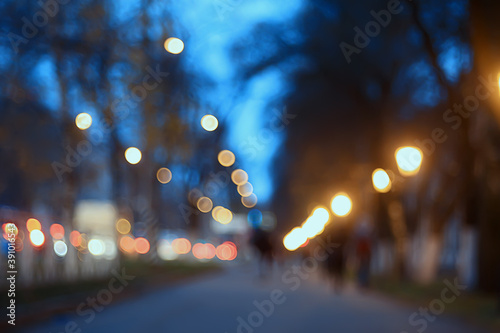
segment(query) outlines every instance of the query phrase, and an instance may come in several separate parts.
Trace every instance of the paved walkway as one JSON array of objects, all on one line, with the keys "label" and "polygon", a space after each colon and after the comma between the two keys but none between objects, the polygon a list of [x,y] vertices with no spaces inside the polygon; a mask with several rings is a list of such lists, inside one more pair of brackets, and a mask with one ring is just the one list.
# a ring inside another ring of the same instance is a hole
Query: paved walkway
[{"label": "paved walkway", "polygon": [[446,311],[431,322],[420,316],[414,318],[416,325],[410,326],[409,318],[413,312],[418,311],[418,307],[409,307],[369,293],[362,293],[350,287],[339,295],[332,292],[314,270],[309,275],[302,271],[298,274],[293,272],[290,264],[287,269],[275,270],[274,277],[266,280],[257,280],[254,270],[249,266],[239,266],[226,269],[223,273],[205,277],[197,281],[172,288],[166,288],[131,299],[107,305],[93,317],[87,307],[85,315],[69,314],[26,330],[33,333],[40,332],[82,332],[118,332],[122,333],[143,332],[202,333],[202,332],[239,333],[318,333],[327,332],[352,333],[375,332],[386,333],[417,332],[426,325],[425,333],[486,333],[479,329],[470,327],[446,315]]}]

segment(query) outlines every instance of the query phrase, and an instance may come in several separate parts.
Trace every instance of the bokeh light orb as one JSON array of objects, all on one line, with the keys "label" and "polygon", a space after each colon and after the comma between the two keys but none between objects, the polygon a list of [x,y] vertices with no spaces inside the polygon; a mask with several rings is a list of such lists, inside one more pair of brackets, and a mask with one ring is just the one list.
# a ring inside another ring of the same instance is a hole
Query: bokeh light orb
[{"label": "bokeh light orb", "polygon": [[347,194],[343,193],[338,193],[340,194],[335,195],[333,199],[332,198],[331,206],[332,212],[336,215],[340,217],[346,216],[351,212],[352,208],[352,202],[350,198]]},{"label": "bokeh light orb", "polygon": [[150,244],[148,240],[147,239],[142,237],[139,237],[135,239],[134,243],[134,247],[137,253],[141,254],[145,254],[149,252],[150,248]]},{"label": "bokeh light orb", "polygon": [[93,238],[95,239],[90,239],[90,241],[88,243],[88,249],[91,254],[95,256],[100,256],[104,254],[105,249],[105,245],[103,241],[99,239]]},{"label": "bokeh light orb", "polygon": [[30,232],[31,232],[34,230],[41,230],[41,224],[37,219],[33,218],[29,218],[26,223],[27,230]]},{"label": "bokeh light orb", "polygon": [[64,228],[61,224],[52,224],[49,230],[51,235],[54,239],[61,239],[63,238],[65,233]]},{"label": "bokeh light orb", "polygon": [[117,231],[121,234],[127,234],[129,233],[131,229],[131,225],[129,221],[126,219],[122,218],[117,221],[115,226]]},{"label": "bokeh light orb", "polygon": [[308,239],[305,234],[301,227],[296,227],[285,236],[283,240],[283,243],[286,249],[290,251],[294,251],[304,244]]},{"label": "bokeh light orb", "polygon": [[247,197],[251,195],[253,192],[253,187],[251,183],[250,182],[246,182],[246,183],[242,185],[238,185],[237,188],[238,193],[243,197]]},{"label": "bokeh light orb", "polygon": [[257,209],[253,209],[248,212],[247,217],[248,222],[253,228],[257,228],[260,227],[261,223],[262,223],[263,215],[261,211]]},{"label": "bokeh light orb", "polygon": [[201,122],[203,129],[210,132],[215,130],[218,126],[218,121],[216,117],[212,115],[206,115],[202,117]]},{"label": "bokeh light orb", "polygon": [[169,37],[164,43],[164,47],[167,52],[174,54],[180,54],[184,49],[184,43],[181,39],[174,37]]},{"label": "bokeh light orb", "polygon": [[126,253],[133,253],[134,251],[134,239],[133,237],[129,235],[124,235],[126,236],[121,237],[119,242],[119,246],[122,251]]},{"label": "bokeh light orb", "polygon": [[212,210],[213,204],[211,199],[207,197],[202,197],[198,199],[197,203],[197,207],[201,212],[206,213],[210,212]]},{"label": "bokeh light orb", "polygon": [[141,161],[142,157],[142,153],[141,152],[138,148],[134,147],[129,147],[125,152],[125,157],[128,163],[133,164],[133,165],[137,164]]},{"label": "bokeh light orb", "polygon": [[241,200],[242,204],[247,208],[252,208],[256,206],[258,200],[256,195],[253,192],[252,194],[246,197],[242,197]]},{"label": "bokeh light orb", "polygon": [[401,175],[406,176],[411,176],[415,175],[419,172],[423,159],[423,154],[421,150],[417,147],[413,147],[407,146],[409,147],[401,147],[397,149],[395,153],[395,157],[399,171],[400,171]]},{"label": "bokeh light orb", "polygon": [[248,175],[245,171],[241,169],[236,169],[238,170],[234,170],[231,175],[231,178],[234,184],[238,185],[242,185],[248,182]]},{"label": "bokeh light orb", "polygon": [[168,168],[164,167],[161,167],[157,172],[157,179],[160,183],[165,184],[169,183],[171,181],[172,177],[172,173]]},{"label": "bokeh light orb", "polygon": [[231,222],[233,218],[233,214],[232,213],[229,209],[223,208],[217,211],[215,215],[217,215],[216,216],[215,220],[222,224],[227,224]]},{"label": "bokeh light orb", "polygon": [[39,247],[43,245],[45,241],[45,237],[42,231],[37,229],[30,231],[30,240],[31,242],[35,247]]},{"label": "bokeh light orb", "polygon": [[174,251],[172,246],[170,242],[164,239],[161,239],[158,244],[157,249],[158,256],[163,260],[174,260],[178,258],[179,254]]},{"label": "bokeh light orb", "polygon": [[54,243],[53,249],[56,255],[60,257],[64,257],[67,253],[68,249],[66,243],[60,240],[59,240],[55,242]]},{"label": "bokeh light orb", "polygon": [[325,224],[329,222],[330,218],[330,214],[326,208],[322,207],[318,207],[313,210],[313,216],[318,219],[319,222]]},{"label": "bokeh light orb", "polygon": [[190,252],[191,248],[191,243],[188,239],[184,238],[176,238],[178,239],[174,239],[171,244],[172,245],[172,249],[178,254],[186,254]]},{"label": "bokeh light orb", "polygon": [[222,150],[218,155],[218,160],[221,165],[225,167],[229,167],[232,166],[235,162],[235,154],[228,150]]},{"label": "bokeh light orb", "polygon": [[75,121],[76,125],[79,129],[84,130],[88,129],[92,124],[92,117],[87,113],[81,113],[76,116]]},{"label": "bokeh light orb", "polygon": [[79,231],[74,230],[74,231],[71,232],[69,237],[70,239],[70,243],[75,247],[79,247],[81,242],[81,236]]},{"label": "bokeh light orb", "polygon": [[375,170],[374,170],[372,174],[372,182],[374,187],[376,191],[382,193],[386,193],[390,191],[392,186],[391,180],[388,174],[384,169],[379,168]]}]

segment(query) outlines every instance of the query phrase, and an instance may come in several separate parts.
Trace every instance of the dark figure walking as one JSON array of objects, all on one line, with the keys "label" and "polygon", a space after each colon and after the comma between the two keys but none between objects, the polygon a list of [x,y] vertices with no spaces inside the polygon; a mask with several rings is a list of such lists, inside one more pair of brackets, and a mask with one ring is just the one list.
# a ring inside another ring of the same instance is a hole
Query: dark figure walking
[{"label": "dark figure walking", "polygon": [[253,232],[251,242],[259,252],[259,275],[263,278],[266,274],[266,272],[272,270],[273,262],[273,246],[270,238],[271,238],[269,233],[259,228],[255,228]]}]

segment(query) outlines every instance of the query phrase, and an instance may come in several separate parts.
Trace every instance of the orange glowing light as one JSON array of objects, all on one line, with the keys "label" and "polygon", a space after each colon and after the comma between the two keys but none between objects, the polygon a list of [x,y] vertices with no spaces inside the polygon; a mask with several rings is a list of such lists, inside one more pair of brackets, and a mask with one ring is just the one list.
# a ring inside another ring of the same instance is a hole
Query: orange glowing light
[{"label": "orange glowing light", "polygon": [[197,243],[193,246],[192,251],[194,256],[198,259],[204,259],[205,257],[205,248],[204,244],[200,243]]},{"label": "orange glowing light", "polygon": [[230,261],[235,259],[237,255],[237,250],[235,245],[231,242],[225,242],[217,247],[216,249],[216,253],[217,257],[221,260]]},{"label": "orange glowing light", "polygon": [[26,226],[29,232],[31,232],[34,230],[41,230],[41,224],[38,220],[34,218],[27,219]]},{"label": "orange glowing light", "polygon": [[188,254],[191,249],[191,243],[188,239],[184,238],[177,238],[179,239],[174,239],[171,244],[174,251],[175,252],[178,254]]},{"label": "orange glowing light", "polygon": [[79,247],[81,244],[81,236],[79,231],[74,230],[74,231],[71,232],[69,237],[70,239],[70,243],[75,247]]},{"label": "orange glowing light", "polygon": [[124,252],[129,253],[133,253],[134,251],[134,247],[135,243],[133,238],[131,236],[127,235],[122,237],[121,236],[119,243],[120,249]]},{"label": "orange glowing light", "polygon": [[142,254],[146,254],[150,249],[150,244],[148,240],[142,237],[139,237],[135,239],[134,243],[134,247],[137,253]]},{"label": "orange glowing light", "polygon": [[51,236],[55,239],[61,239],[63,238],[65,233],[64,228],[61,224],[52,224],[50,228],[50,232]]}]

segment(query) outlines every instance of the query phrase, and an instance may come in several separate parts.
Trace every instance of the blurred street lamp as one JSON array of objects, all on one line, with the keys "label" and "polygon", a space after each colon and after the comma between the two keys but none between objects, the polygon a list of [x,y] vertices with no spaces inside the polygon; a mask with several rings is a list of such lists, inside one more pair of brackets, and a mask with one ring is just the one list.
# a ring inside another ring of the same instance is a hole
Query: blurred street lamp
[{"label": "blurred street lamp", "polygon": [[168,168],[162,167],[164,168],[160,168],[157,172],[157,179],[160,183],[165,184],[169,183],[171,181],[172,177],[172,173]]},{"label": "blurred street lamp", "polygon": [[164,47],[167,52],[174,54],[179,54],[183,51],[184,47],[184,44],[182,40],[178,38],[173,37],[169,37],[164,43]]},{"label": "blurred street lamp", "polygon": [[234,164],[235,160],[235,156],[231,151],[227,150],[222,150],[218,155],[218,160],[221,165],[225,167],[229,167]]},{"label": "blurred street lamp", "polygon": [[374,188],[377,192],[383,193],[387,193],[391,190],[392,184],[390,177],[384,169],[378,168],[373,171],[372,176],[372,180]]},{"label": "blurred street lamp", "polygon": [[352,202],[350,198],[347,194],[343,193],[337,193],[333,198],[331,202],[331,208],[333,213],[337,216],[341,217],[349,215],[352,209]]},{"label": "blurred street lamp", "polygon": [[423,153],[419,148],[407,146],[408,147],[401,147],[396,150],[395,155],[396,160],[399,171],[403,176],[412,176],[416,175],[419,171],[422,163],[423,157]]},{"label": "blurred street lamp", "polygon": [[75,121],[77,127],[82,130],[88,129],[91,126],[92,122],[92,117],[87,113],[81,113],[76,116]]},{"label": "blurred street lamp", "polygon": [[29,237],[31,242],[35,247],[39,247],[43,245],[45,241],[45,237],[42,231],[36,229],[32,231],[31,230]]},{"label": "blurred street lamp", "polygon": [[207,131],[214,131],[218,126],[218,121],[216,117],[212,115],[206,115],[202,117],[201,122],[202,127]]},{"label": "blurred street lamp", "polygon": [[135,164],[139,163],[142,157],[142,153],[141,152],[138,148],[134,147],[129,147],[125,152],[125,157],[128,163],[135,165]]}]

